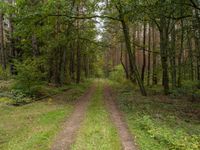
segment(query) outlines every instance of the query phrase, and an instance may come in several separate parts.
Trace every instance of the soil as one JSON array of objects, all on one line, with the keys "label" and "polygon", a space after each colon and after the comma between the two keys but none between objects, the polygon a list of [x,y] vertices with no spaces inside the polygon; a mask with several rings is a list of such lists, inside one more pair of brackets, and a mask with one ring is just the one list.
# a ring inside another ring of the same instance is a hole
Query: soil
[{"label": "soil", "polygon": [[112,92],[111,88],[109,86],[105,86],[104,90],[104,94],[105,104],[110,114],[110,117],[117,129],[118,133],[119,134],[123,149],[126,150],[138,150],[137,146],[134,141],[134,139],[131,134],[126,123],[125,124],[124,118],[122,114],[119,110],[116,103],[114,95]]},{"label": "soil", "polygon": [[75,140],[77,131],[78,131],[81,125],[81,124],[85,117],[86,109],[90,99],[93,94],[95,90],[95,87],[93,86],[83,95],[78,99],[76,105],[75,103],[75,107],[74,111],[65,123],[64,122],[63,128],[59,134],[57,136],[52,146],[51,150],[69,150],[71,145]]}]

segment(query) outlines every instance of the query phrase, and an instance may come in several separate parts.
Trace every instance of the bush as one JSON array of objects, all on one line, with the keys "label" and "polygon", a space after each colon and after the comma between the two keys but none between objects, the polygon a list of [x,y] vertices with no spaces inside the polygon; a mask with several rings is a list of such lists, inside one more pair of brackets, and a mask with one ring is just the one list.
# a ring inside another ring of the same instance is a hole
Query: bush
[{"label": "bush", "polygon": [[163,88],[159,85],[154,85],[150,87],[147,87],[148,92],[153,95],[161,94],[163,92]]},{"label": "bush", "polygon": [[22,92],[23,91],[17,90],[12,90],[11,92],[12,96],[12,100],[14,100],[14,104],[18,105],[31,102],[31,99],[25,96],[27,95]]},{"label": "bush", "polygon": [[122,66],[123,65],[119,65],[115,67],[111,73],[110,72],[109,78],[114,81],[121,82],[125,80],[125,75],[124,70]]},{"label": "bush", "polygon": [[0,69],[0,80],[8,80],[10,77],[9,69],[7,69],[4,71],[1,66]]},{"label": "bush", "polygon": [[200,83],[196,81],[184,81],[182,85],[182,87],[174,89],[173,88],[170,92],[171,94],[169,95],[173,98],[179,98],[183,96],[188,96],[193,98],[194,99],[200,98],[200,93],[199,91]]},{"label": "bush", "polygon": [[33,96],[37,95],[41,87],[42,79],[43,78],[45,74],[40,71],[38,62],[35,60],[28,59],[21,63],[17,62],[16,61],[16,66],[17,74],[15,80],[16,78],[16,82],[14,84],[14,90],[20,91],[24,94],[29,96]]},{"label": "bush", "polygon": [[147,115],[144,115],[144,116],[137,119],[135,121],[140,128],[142,130],[143,130],[148,133],[151,138],[153,138],[166,145],[168,145],[169,149],[186,150],[198,150],[199,148],[199,144],[200,136],[194,135],[190,135],[183,130],[179,129],[173,130],[167,127],[160,127],[156,125],[151,117]]}]

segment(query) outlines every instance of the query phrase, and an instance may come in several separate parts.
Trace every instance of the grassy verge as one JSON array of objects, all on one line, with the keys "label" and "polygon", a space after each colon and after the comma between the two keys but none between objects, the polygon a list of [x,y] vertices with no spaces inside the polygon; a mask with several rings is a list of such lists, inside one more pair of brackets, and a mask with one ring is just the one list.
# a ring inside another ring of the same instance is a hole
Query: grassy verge
[{"label": "grassy verge", "polygon": [[[72,84],[64,85],[60,87],[51,86],[45,85],[41,85],[39,92],[38,90],[38,95],[41,95],[37,97],[29,97],[29,96],[24,94],[24,93],[17,90],[12,89],[13,80],[9,80],[11,81],[5,81],[1,82],[0,80],[0,105],[5,104],[10,104],[19,106],[22,105],[28,104],[33,102],[36,101],[53,96],[58,95],[62,93],[66,93],[66,91],[68,91],[73,92],[68,96],[73,96],[74,94],[76,99],[77,96],[80,96],[85,90],[92,82],[92,80],[85,80],[87,81],[80,83],[77,87],[77,84],[73,83]],[[73,100],[74,98],[72,97],[71,97],[67,99]]]},{"label": "grassy verge", "polygon": [[78,86],[71,85],[70,90],[62,95],[36,102],[27,105],[15,107],[16,106],[8,105],[6,104],[9,102],[13,100],[6,98],[1,98],[0,101],[0,149],[3,150],[45,150],[49,149],[53,139],[57,133],[60,129],[62,122],[69,116],[73,109],[73,103],[69,103],[69,101],[73,101],[83,93],[89,85],[89,83],[85,83],[87,84],[82,84]]},{"label": "grassy verge", "polygon": [[114,87],[118,96],[118,102],[121,109],[124,113],[129,127],[133,135],[136,136],[136,140],[141,150],[170,150],[174,149],[181,150],[196,150],[200,149],[200,124],[199,117],[200,103],[193,103],[186,100],[180,99],[170,99],[164,96],[152,96],[144,97],[139,94],[133,90],[134,88],[127,84],[125,85],[116,85],[115,83]]},{"label": "grassy verge", "polygon": [[98,86],[97,89],[89,105],[89,107],[87,111],[86,117],[80,130],[78,134],[77,139],[75,143],[72,147],[73,150],[120,150],[121,148],[120,141],[117,132],[115,128],[109,119],[108,113],[105,108],[103,101],[103,91],[102,84],[104,84],[100,81],[97,82]]}]

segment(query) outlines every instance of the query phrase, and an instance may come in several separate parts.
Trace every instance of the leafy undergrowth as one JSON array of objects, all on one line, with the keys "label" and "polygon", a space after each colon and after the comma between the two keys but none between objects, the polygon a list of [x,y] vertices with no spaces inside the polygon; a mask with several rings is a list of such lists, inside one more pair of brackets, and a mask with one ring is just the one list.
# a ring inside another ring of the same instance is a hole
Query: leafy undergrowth
[{"label": "leafy undergrowth", "polygon": [[[185,80],[184,82],[183,80],[181,87],[171,88],[169,92],[170,93],[169,96],[171,99],[186,99],[192,102],[200,102],[200,82],[196,81],[189,81]],[[160,95],[158,94],[162,95],[164,93],[163,88],[161,83],[157,84],[159,85],[155,85],[146,87],[147,91],[149,95]],[[136,89],[139,90],[139,89],[140,88]]]},{"label": "leafy undergrowth", "polygon": [[116,85],[115,83],[114,88],[116,93],[118,93],[118,102],[120,107],[124,113],[126,117],[128,125],[133,135],[136,136],[136,140],[141,150],[200,150],[200,122],[199,120],[200,116],[200,103],[193,103],[183,99],[170,99],[166,97],[156,96],[143,97],[138,93],[133,90],[135,88],[128,85]]},{"label": "leafy undergrowth", "polygon": [[120,150],[121,148],[120,141],[117,132],[115,128],[109,119],[108,113],[104,105],[103,100],[103,93],[102,84],[103,84],[101,80],[97,81],[96,81],[98,86],[97,90],[93,96],[88,108],[85,119],[79,132],[76,141],[72,147],[73,150]]},{"label": "leafy undergrowth", "polygon": [[[84,82],[78,85],[74,83],[66,85],[59,87],[57,87],[49,85],[41,85],[39,92],[33,97],[31,97],[27,95],[20,90],[12,89],[12,85],[14,81],[15,80],[6,81],[2,81],[1,79],[0,86],[0,105],[3,104],[12,104],[18,106],[31,103],[32,102],[40,100],[45,98],[63,93],[71,90],[71,95],[69,96],[80,96],[85,90],[92,82],[92,80],[87,80]],[[72,97],[70,97],[70,100],[75,99]]]},{"label": "leafy undergrowth", "polygon": [[70,90],[60,95],[50,98],[46,99],[26,105],[17,107],[11,105],[7,105],[3,104],[11,100],[7,98],[1,98],[0,101],[0,149],[3,150],[45,150],[50,149],[50,145],[52,144],[52,141],[57,133],[60,129],[62,123],[69,116],[73,109],[73,104],[68,102],[73,101],[79,97],[86,89],[89,85],[87,82],[86,84],[82,84],[76,87],[71,85]]}]

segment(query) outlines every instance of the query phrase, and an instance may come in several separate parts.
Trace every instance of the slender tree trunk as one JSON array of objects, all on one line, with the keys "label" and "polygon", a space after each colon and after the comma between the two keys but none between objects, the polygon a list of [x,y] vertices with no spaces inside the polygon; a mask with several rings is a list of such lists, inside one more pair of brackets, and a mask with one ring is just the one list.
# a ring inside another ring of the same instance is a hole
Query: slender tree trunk
[{"label": "slender tree trunk", "polygon": [[147,81],[147,86],[150,86],[150,81],[151,67],[151,32],[150,23],[149,26],[149,31],[148,35],[149,33],[148,44],[148,68]]},{"label": "slender tree trunk", "polygon": [[[76,75],[76,83],[78,84],[80,83],[81,75],[81,47],[80,43],[81,45],[80,40],[80,30],[79,32],[80,28],[80,20],[77,20],[76,24],[77,28],[77,33],[78,35],[76,43],[77,45],[76,57],[77,61],[76,72],[77,70]],[[80,16],[81,6],[82,8],[81,3],[81,2],[78,2],[76,9],[78,18]]]},{"label": "slender tree trunk", "polygon": [[[55,85],[60,86],[61,84],[61,69],[62,59],[61,55],[62,53],[62,49],[60,45],[59,45],[54,49],[52,59],[53,57],[53,75],[52,80]],[[58,41],[59,41],[60,25],[60,17],[57,17],[55,21],[55,40]],[[60,1],[58,1],[57,4],[57,15],[61,14],[60,13]]]},{"label": "slender tree trunk", "polygon": [[196,56],[196,67],[197,73],[196,71],[197,76],[197,80],[200,81],[200,40],[198,36],[199,34],[200,36],[200,22],[199,11],[197,10],[195,10],[195,14],[193,15],[197,18],[196,19],[193,23],[194,28],[195,28],[197,29],[195,33],[194,32],[195,37],[194,35],[195,42]]},{"label": "slender tree trunk", "polygon": [[143,33],[143,63],[141,77],[143,83],[144,81],[145,72],[146,64],[146,51],[145,53],[146,49],[146,23],[144,20]]},{"label": "slender tree trunk", "polygon": [[14,32],[13,25],[12,16],[10,16],[9,21],[9,40],[10,42],[9,46],[10,52],[9,51],[10,55],[9,57],[10,67],[10,71],[11,75],[15,75],[16,73],[16,71],[13,60],[14,60],[17,54],[16,55],[15,45],[15,41],[13,35],[13,30]]},{"label": "slender tree trunk", "polygon": [[156,85],[157,83],[157,70],[156,72],[157,66],[157,56],[156,47],[155,32],[155,28],[153,25],[152,30],[152,38],[153,42],[152,40],[153,47],[152,45],[153,51],[152,49],[153,53],[153,74],[152,81],[153,85]]},{"label": "slender tree trunk", "polygon": [[194,73],[193,58],[193,51],[192,46],[191,37],[189,32],[187,32],[187,40],[189,52],[188,56],[189,54],[189,59],[190,73],[189,71],[190,79],[193,80],[194,80]]},{"label": "slender tree trunk", "polygon": [[70,77],[72,81],[75,81],[75,57],[74,50],[72,44],[70,44]]},{"label": "slender tree trunk", "polygon": [[176,36],[175,25],[173,25],[172,30],[171,37],[171,41],[170,56],[171,71],[172,83],[172,88],[175,88],[177,83],[176,74],[176,50],[175,52],[176,46]]},{"label": "slender tree trunk", "polygon": [[182,67],[183,63],[182,65],[183,53],[184,48],[183,50],[184,35],[184,28],[183,19],[181,19],[181,42],[179,54],[178,61],[178,87],[181,87],[182,77]]},{"label": "slender tree trunk", "polygon": [[84,64],[83,62],[84,66],[83,69],[84,67],[85,78],[88,78],[89,73],[88,72],[88,59],[87,54],[84,54],[83,59]]},{"label": "slender tree trunk", "polygon": [[[128,25],[126,24],[125,19],[123,15],[123,12],[121,6],[122,8],[121,4],[119,4],[120,6],[118,7],[117,5],[118,13],[119,11],[119,16],[123,30],[125,40],[127,51],[129,55],[130,66],[131,70],[131,76],[130,76],[132,79],[133,75],[135,77],[140,88],[140,90],[142,94],[142,95],[146,96],[147,95],[144,85],[142,81],[136,65],[135,62],[132,50],[131,46],[131,42],[130,37]],[[120,1],[118,2],[120,3]]]},{"label": "slender tree trunk", "polygon": [[136,33],[137,27],[135,24],[133,27],[133,31],[132,42],[133,40],[132,44],[133,54],[135,62],[136,64],[136,44],[135,46],[136,38]]},{"label": "slender tree trunk", "polygon": [[33,56],[36,57],[38,56],[40,52],[39,51],[37,40],[37,39],[36,35],[32,35],[32,40],[31,38],[32,44]]},{"label": "slender tree trunk", "polygon": [[76,83],[80,83],[81,71],[81,57],[80,46],[80,42],[78,38],[77,41],[77,51],[76,55],[77,59],[77,68],[76,72],[77,70],[76,74],[77,72],[76,77]]},{"label": "slender tree trunk", "polygon": [[193,57],[193,52],[192,48],[191,39],[189,36],[189,32],[188,35],[188,41],[189,53],[189,57],[190,71],[190,78],[193,82],[194,78],[194,69],[193,60],[194,62]]},{"label": "slender tree trunk", "polygon": [[125,58],[125,66],[127,70],[128,75],[127,73],[127,79],[130,79],[130,72],[129,59],[127,52],[126,51],[124,52]]},{"label": "slender tree trunk", "polygon": [[1,57],[1,61],[2,69],[5,70],[6,70],[6,55],[4,47],[4,34],[3,19],[3,14],[0,10],[0,48],[1,52],[0,50]]},{"label": "slender tree trunk", "polygon": [[[163,80],[164,93],[167,94],[169,93],[169,82],[168,65],[168,33],[167,20],[165,16],[164,18],[162,14],[161,13],[160,19],[160,49],[161,59],[163,75],[163,79],[162,82]],[[165,1],[166,0],[161,0],[162,5]],[[160,12],[162,13],[164,12]]]},{"label": "slender tree trunk", "polygon": [[61,54],[62,61],[60,62],[61,64],[61,83],[62,85],[67,82],[67,48],[63,47],[62,48],[62,54],[61,52],[62,56]]},{"label": "slender tree trunk", "polygon": [[[126,75],[126,79],[129,79],[129,75],[128,68],[126,66],[123,61],[123,43],[121,43],[121,55],[120,60],[123,67]],[[126,53],[125,54],[126,56]]]}]

